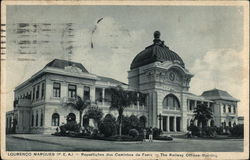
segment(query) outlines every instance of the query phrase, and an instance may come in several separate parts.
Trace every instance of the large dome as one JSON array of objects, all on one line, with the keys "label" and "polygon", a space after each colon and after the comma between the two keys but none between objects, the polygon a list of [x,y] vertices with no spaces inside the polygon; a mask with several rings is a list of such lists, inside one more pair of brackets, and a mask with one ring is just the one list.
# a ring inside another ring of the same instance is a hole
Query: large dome
[{"label": "large dome", "polygon": [[161,41],[160,38],[160,33],[159,31],[155,31],[154,34],[154,38],[155,38],[153,42],[154,42],[153,44],[145,48],[145,50],[141,51],[133,60],[131,64],[130,69],[138,68],[139,67],[155,62],[159,62],[170,61],[175,62],[179,64],[184,68],[185,68],[185,65],[183,61],[180,56],[171,50],[165,45],[164,46],[164,41]]}]

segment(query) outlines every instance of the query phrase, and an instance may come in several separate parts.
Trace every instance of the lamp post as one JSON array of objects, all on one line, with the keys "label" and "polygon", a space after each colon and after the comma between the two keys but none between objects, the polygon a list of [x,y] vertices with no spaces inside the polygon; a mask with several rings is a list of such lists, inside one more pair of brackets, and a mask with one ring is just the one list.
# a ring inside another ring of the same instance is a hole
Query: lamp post
[{"label": "lamp post", "polygon": [[159,128],[161,131],[161,123],[162,117],[161,113],[158,115],[157,115],[159,122],[160,127]]}]

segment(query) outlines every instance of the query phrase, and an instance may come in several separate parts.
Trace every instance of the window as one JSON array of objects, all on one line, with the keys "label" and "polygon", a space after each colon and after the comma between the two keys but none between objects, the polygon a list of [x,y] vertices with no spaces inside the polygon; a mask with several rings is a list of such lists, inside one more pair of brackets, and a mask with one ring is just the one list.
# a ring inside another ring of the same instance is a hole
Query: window
[{"label": "window", "polygon": [[176,108],[180,108],[180,105],[178,100],[177,97],[171,94],[168,95],[164,98],[163,105],[164,108],[170,107],[171,109]]},{"label": "window", "polygon": [[235,114],[236,112],[236,106],[233,106],[233,110]]},{"label": "window", "polygon": [[72,98],[76,96],[76,85],[68,85],[68,97]]},{"label": "window", "polygon": [[40,87],[38,84],[36,92],[36,99],[40,98],[39,97],[39,93]]},{"label": "window", "polygon": [[45,85],[46,84],[42,83],[42,87],[41,96],[43,99],[45,90]]},{"label": "window", "polygon": [[38,113],[36,113],[36,126],[38,126]]},{"label": "window", "polygon": [[231,106],[229,104],[228,108],[228,112],[231,113]]},{"label": "window", "polygon": [[52,126],[59,126],[59,119],[60,121],[59,114],[58,113],[54,113],[52,116]]},{"label": "window", "polygon": [[223,105],[223,111],[225,114],[226,111],[226,107],[224,103]]},{"label": "window", "polygon": [[190,100],[189,106],[189,110],[193,110],[195,103],[195,101],[194,100]]},{"label": "window", "polygon": [[34,126],[34,114],[32,114],[32,121],[31,124],[32,122],[31,126]]},{"label": "window", "polygon": [[40,126],[43,126],[43,113],[41,112],[40,122]]},{"label": "window", "polygon": [[28,99],[31,99],[32,91],[30,91],[28,97]]},{"label": "window", "polygon": [[36,99],[35,98],[35,87],[33,87],[33,95],[32,100]]},{"label": "window", "polygon": [[60,97],[60,83],[58,83],[54,82],[53,85],[53,97]]},{"label": "window", "polygon": [[12,127],[12,118],[11,116],[9,120],[10,128]]},{"label": "window", "polygon": [[[84,89],[84,100],[90,100],[90,88],[85,86]],[[102,95],[102,91],[100,95],[101,97]]]}]

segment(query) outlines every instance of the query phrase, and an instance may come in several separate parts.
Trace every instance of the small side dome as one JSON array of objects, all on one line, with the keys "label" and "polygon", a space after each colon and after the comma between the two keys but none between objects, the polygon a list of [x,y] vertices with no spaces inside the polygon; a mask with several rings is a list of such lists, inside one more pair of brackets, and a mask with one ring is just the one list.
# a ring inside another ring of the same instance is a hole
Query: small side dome
[{"label": "small side dome", "polygon": [[170,61],[178,63],[184,68],[185,68],[185,65],[183,61],[179,55],[173,51],[168,48],[164,43],[164,41],[161,41],[160,38],[160,33],[159,31],[155,31],[154,33],[154,37],[153,44],[145,48],[145,50],[141,51],[133,60],[131,64],[130,69],[138,68],[139,67],[155,62],[159,62]]}]

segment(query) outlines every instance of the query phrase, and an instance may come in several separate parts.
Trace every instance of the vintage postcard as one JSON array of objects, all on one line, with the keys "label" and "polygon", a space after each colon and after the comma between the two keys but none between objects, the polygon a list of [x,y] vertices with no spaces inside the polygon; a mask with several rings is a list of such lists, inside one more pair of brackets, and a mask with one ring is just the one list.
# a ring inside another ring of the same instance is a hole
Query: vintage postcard
[{"label": "vintage postcard", "polygon": [[1,6],[1,159],[135,159],[152,160],[175,159],[249,159],[249,32],[249,3],[245,1],[2,1]]}]

